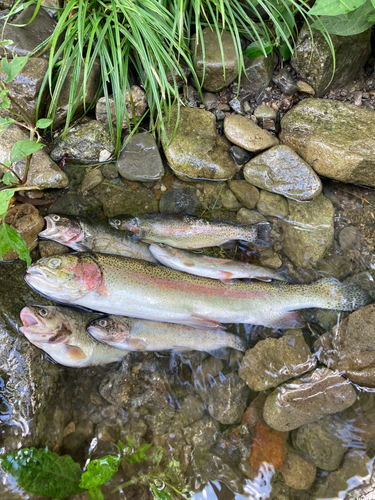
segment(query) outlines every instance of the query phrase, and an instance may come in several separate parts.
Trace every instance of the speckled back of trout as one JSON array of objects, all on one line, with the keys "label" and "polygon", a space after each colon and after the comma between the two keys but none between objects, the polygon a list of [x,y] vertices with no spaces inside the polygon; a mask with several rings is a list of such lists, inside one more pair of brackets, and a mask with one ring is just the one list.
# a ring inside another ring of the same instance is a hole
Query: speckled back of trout
[{"label": "speckled back of trout", "polygon": [[144,241],[149,242],[163,243],[181,249],[197,249],[206,247],[219,246],[231,241],[238,240],[249,242],[259,247],[269,247],[271,243],[269,236],[271,228],[270,224],[266,222],[253,225],[240,225],[224,221],[212,219],[206,219],[191,215],[179,214],[145,214],[138,217],[132,218],[127,214],[110,218],[109,222],[114,228],[131,231]]},{"label": "speckled back of trout", "polygon": [[43,258],[28,268],[25,279],[34,289],[55,300],[88,308],[106,313],[196,326],[218,327],[220,323],[246,323],[281,328],[294,328],[303,324],[295,310],[314,307],[343,310],[353,310],[368,302],[368,294],[356,286],[344,285],[333,279],[324,279],[310,285],[292,285],[280,283],[238,282],[228,285],[213,279],[199,277],[143,261],[113,255],[80,253]]}]

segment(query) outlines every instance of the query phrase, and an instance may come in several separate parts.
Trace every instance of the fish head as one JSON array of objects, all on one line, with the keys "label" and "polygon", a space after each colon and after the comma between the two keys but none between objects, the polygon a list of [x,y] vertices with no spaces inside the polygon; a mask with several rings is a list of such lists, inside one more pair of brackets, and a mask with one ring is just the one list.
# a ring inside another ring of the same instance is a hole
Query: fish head
[{"label": "fish head", "polygon": [[139,234],[139,228],[140,220],[138,217],[134,217],[130,214],[124,214],[116,216],[109,218],[109,224],[113,227],[117,229],[126,230],[133,232],[135,234]]},{"label": "fish head", "polygon": [[61,302],[70,303],[81,298],[90,292],[99,288],[103,280],[101,268],[97,263],[94,256],[88,253],[74,253],[76,254],[57,255],[42,258],[33,264],[26,270],[25,279],[28,284],[34,289],[40,293]]},{"label": "fish head", "polygon": [[51,214],[44,217],[46,224],[46,228],[40,232],[38,236],[45,239],[49,239],[74,248],[78,247],[78,243],[84,238],[84,232],[78,220],[60,215],[56,214]]},{"label": "fish head", "polygon": [[60,312],[58,307],[54,306],[29,306],[23,308],[20,314],[20,316],[23,326],[18,329],[27,337],[30,342],[39,347],[44,343],[47,343],[56,345],[68,343],[69,338],[72,334],[72,328],[67,318]]},{"label": "fish head", "polygon": [[124,318],[120,318],[113,316],[104,317],[98,318],[90,322],[87,327],[87,332],[95,339],[100,342],[108,344],[117,344],[121,343],[126,344],[131,332],[130,326],[129,326]]}]

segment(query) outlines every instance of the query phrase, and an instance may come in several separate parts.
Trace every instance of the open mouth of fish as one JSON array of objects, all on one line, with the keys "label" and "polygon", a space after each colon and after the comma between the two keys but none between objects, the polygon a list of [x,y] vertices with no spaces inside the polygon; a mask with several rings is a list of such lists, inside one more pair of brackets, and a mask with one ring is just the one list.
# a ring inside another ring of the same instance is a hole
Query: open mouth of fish
[{"label": "open mouth of fish", "polygon": [[46,228],[42,231],[40,232],[38,236],[42,238],[49,238],[59,233],[59,231],[57,227],[56,226],[55,222],[48,217],[45,217],[46,224]]},{"label": "open mouth of fish", "polygon": [[51,339],[56,335],[52,332],[50,327],[45,323],[44,319],[39,316],[27,307],[26,307],[21,310],[20,316],[23,326],[18,329],[28,338],[28,340],[34,344],[47,343],[51,343],[56,344],[61,343],[65,340],[60,337],[57,341],[51,342]]}]

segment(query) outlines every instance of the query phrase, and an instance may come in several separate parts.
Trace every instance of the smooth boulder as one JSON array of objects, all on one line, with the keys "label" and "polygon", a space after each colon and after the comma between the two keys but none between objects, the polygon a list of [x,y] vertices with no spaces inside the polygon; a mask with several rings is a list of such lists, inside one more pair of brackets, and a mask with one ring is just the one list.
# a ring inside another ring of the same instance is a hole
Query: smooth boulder
[{"label": "smooth boulder", "polygon": [[[279,144],[279,140],[267,131],[262,129],[259,127],[247,117],[237,114],[228,114],[224,120],[224,132],[226,137],[234,144],[250,152],[259,152]],[[249,182],[251,183],[257,185],[255,183]]]}]

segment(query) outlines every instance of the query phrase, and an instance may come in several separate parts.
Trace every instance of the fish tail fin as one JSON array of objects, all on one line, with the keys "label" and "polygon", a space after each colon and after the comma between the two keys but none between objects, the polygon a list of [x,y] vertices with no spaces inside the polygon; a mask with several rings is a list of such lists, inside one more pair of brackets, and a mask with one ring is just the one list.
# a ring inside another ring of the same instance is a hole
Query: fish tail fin
[{"label": "fish tail fin", "polygon": [[272,245],[272,240],[270,236],[270,235],[272,228],[271,224],[268,222],[262,222],[255,224],[255,225],[257,233],[255,239],[251,243],[256,246],[260,248],[270,248]]},{"label": "fish tail fin", "polygon": [[322,301],[321,307],[327,309],[336,309],[344,311],[352,311],[373,301],[367,291],[356,285],[344,284],[333,278],[324,278],[312,284],[315,290],[314,291],[321,297]]}]

